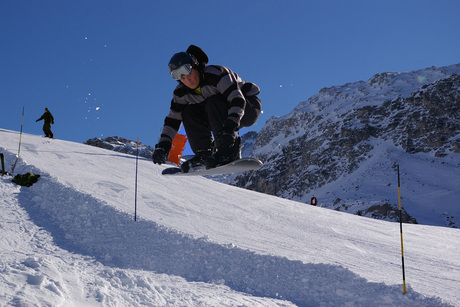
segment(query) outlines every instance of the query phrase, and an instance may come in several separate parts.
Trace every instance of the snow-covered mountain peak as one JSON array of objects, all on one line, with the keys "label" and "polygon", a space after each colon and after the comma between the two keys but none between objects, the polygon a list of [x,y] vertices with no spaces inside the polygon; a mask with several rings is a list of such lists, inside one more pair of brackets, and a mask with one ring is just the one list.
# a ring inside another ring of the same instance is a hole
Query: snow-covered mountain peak
[{"label": "snow-covered mountain peak", "polygon": [[[422,186],[408,187],[404,207],[409,215],[419,222],[456,227],[460,224],[460,210],[457,205],[460,192],[460,173],[458,169],[460,162],[460,90],[460,64],[438,68],[434,67],[407,72],[377,74],[367,80],[322,89],[319,93],[301,103],[289,114],[269,119],[258,135],[252,155],[264,161],[265,165],[251,181],[247,183],[248,176],[241,176],[235,180],[235,184],[266,193],[307,202],[312,194],[320,195],[323,207],[392,220],[398,220],[391,212],[397,208],[397,198],[389,197],[394,191],[388,188],[376,193],[375,184],[394,188],[394,164],[400,164],[410,182],[420,182]],[[430,181],[420,177],[442,177],[446,175],[451,176],[449,180],[458,183],[457,187],[449,185],[421,183]],[[430,190],[422,204],[416,190]],[[442,171],[431,168],[433,164],[450,166]],[[381,214],[382,207],[388,207],[387,213]],[[425,213],[416,213],[421,205]],[[437,213],[430,216],[431,209]],[[432,209],[434,203],[439,204]]]},{"label": "snow-covered mountain peak", "polygon": [[[387,100],[391,100],[408,97],[414,92],[426,85],[433,83],[441,79],[449,77],[453,74],[460,74],[460,64],[437,68],[435,67],[406,72],[389,72],[376,74],[367,81],[359,81],[321,89],[318,94],[314,95],[306,101],[299,104],[288,116],[298,112],[334,112],[340,115],[352,108],[368,106],[378,105]],[[285,117],[279,117],[281,120]]]}]

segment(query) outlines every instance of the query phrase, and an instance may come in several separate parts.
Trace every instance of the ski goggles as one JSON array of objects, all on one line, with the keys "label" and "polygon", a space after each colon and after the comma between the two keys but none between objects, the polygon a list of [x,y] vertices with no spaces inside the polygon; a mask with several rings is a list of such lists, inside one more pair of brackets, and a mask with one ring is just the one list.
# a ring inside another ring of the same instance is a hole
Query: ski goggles
[{"label": "ski goggles", "polygon": [[190,75],[190,74],[192,70],[192,65],[190,64],[185,64],[170,72],[170,73],[173,79],[177,80],[178,81],[185,75]]}]

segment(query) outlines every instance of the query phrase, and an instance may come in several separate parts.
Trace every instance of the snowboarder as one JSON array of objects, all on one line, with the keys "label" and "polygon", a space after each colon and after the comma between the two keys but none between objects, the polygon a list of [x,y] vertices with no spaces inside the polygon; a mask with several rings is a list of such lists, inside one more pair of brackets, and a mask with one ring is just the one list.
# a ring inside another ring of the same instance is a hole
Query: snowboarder
[{"label": "snowboarder", "polygon": [[51,124],[54,124],[54,118],[50,111],[49,112],[48,108],[45,108],[45,113],[38,119],[35,121],[37,122],[41,120],[44,120],[43,130],[45,134],[45,136],[50,138],[54,138],[54,136],[51,130]]},{"label": "snowboarder", "polygon": [[317,199],[314,194],[313,197],[311,199],[311,203],[310,204],[314,206],[318,205],[317,204]]},{"label": "snowboarder", "polygon": [[226,164],[241,158],[240,138],[238,132],[239,128],[252,126],[257,120],[261,112],[261,101],[257,96],[261,90],[257,85],[242,80],[235,72],[224,66],[212,65],[207,66],[208,58],[201,48],[190,44],[186,52],[180,52],[173,55],[168,65],[170,75],[179,83],[174,91],[169,113],[165,119],[161,136],[152,157],[154,163],[161,164],[167,161],[172,141],[183,123],[194,157],[181,164],[182,172],[187,172],[191,169],[204,165],[207,169]]}]

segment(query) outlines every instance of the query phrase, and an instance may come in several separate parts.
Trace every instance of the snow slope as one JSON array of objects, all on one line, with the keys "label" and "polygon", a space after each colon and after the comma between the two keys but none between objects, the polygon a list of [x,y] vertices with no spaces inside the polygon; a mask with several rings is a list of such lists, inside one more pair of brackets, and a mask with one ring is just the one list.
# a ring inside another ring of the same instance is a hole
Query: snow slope
[{"label": "snow slope", "polygon": [[[9,176],[0,177],[1,214],[0,219],[0,306],[330,306],[460,306],[460,231],[452,228],[405,224],[403,228],[407,294],[402,294],[401,252],[399,224],[366,218],[312,206],[230,186],[201,177],[187,178],[165,177],[160,174],[164,166],[154,165],[149,159],[139,159],[137,206],[137,221],[134,222],[135,157],[87,145],[23,134],[20,158],[15,173],[33,172],[41,175],[39,181],[30,188],[15,186]],[[18,149],[19,133],[0,129],[0,152],[5,154],[7,170],[11,167]]]}]

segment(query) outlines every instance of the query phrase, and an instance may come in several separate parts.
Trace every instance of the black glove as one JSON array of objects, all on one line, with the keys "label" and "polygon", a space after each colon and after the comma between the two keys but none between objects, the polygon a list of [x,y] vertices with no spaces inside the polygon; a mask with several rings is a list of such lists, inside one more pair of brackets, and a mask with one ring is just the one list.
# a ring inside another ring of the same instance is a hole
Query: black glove
[{"label": "black glove", "polygon": [[171,148],[171,143],[167,141],[162,141],[155,146],[155,149],[152,156],[153,163],[158,164],[162,164],[166,162],[169,156],[169,152]]},{"label": "black glove", "polygon": [[238,135],[237,131],[238,124],[231,120],[227,119],[224,124],[222,132],[217,136],[216,140],[216,144],[217,148],[225,148],[232,147]]},{"label": "black glove", "polygon": [[223,132],[229,134],[230,134],[236,131],[238,127],[238,125],[235,121],[228,119],[224,122],[223,127]]}]

